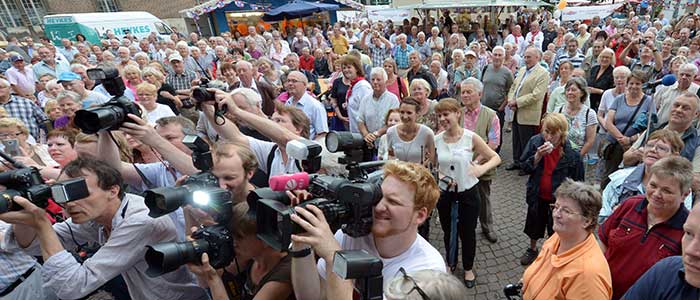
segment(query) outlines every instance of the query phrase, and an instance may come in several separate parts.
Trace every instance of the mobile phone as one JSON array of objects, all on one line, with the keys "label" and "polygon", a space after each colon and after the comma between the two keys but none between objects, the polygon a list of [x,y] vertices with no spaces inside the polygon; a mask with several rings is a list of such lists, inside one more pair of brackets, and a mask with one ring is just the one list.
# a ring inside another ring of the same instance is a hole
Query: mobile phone
[{"label": "mobile phone", "polygon": [[18,156],[22,156],[22,153],[19,147],[19,143],[17,139],[10,139],[8,140],[3,140],[2,143],[4,146],[4,152],[10,156],[13,157]]}]

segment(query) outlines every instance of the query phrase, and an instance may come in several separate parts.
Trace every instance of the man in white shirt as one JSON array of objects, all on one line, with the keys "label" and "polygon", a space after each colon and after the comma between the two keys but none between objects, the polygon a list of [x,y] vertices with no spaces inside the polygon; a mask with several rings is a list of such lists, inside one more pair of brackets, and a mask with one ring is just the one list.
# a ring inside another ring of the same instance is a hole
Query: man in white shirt
[{"label": "man in white shirt", "polygon": [[309,138],[313,140],[326,135],[329,131],[326,112],[323,104],[314,98],[307,92],[306,87],[308,83],[307,77],[302,73],[298,71],[291,71],[287,77],[285,85],[290,97],[286,102],[285,105],[291,105],[300,109],[306,113],[311,123]]},{"label": "man in white shirt", "polygon": [[544,40],[544,33],[540,29],[540,25],[536,22],[532,22],[530,28],[532,29],[527,34],[523,42],[523,50],[530,46],[533,46],[539,49],[542,49],[542,44]]},{"label": "man in white shirt", "polygon": [[371,72],[371,82],[373,94],[362,100],[357,118],[358,126],[360,132],[368,145],[374,145],[379,137],[385,133],[387,128],[384,125],[384,117],[390,109],[399,107],[399,101],[397,96],[387,90],[386,85],[387,75],[385,71],[382,67],[374,67]]},{"label": "man in white shirt", "polygon": [[[384,166],[384,179],[381,187],[383,197],[374,207],[373,222],[370,234],[362,237],[351,237],[339,230],[334,235],[328,225],[322,211],[313,205],[295,207],[296,212],[291,219],[307,232],[292,236],[293,242],[289,253],[292,257],[292,282],[297,299],[346,299],[351,299],[353,290],[351,281],[342,279],[332,271],[333,259],[336,251],[344,249],[364,250],[382,260],[383,264],[382,274],[386,283],[396,276],[402,276],[398,269],[403,268],[409,273],[421,270],[430,269],[446,272],[446,267],[443,259],[438,251],[417,233],[419,225],[425,221],[436,204],[440,193],[436,183],[428,169],[418,164],[406,162],[392,161]],[[321,257],[317,265],[310,249]],[[313,273],[315,265],[319,276]]]}]

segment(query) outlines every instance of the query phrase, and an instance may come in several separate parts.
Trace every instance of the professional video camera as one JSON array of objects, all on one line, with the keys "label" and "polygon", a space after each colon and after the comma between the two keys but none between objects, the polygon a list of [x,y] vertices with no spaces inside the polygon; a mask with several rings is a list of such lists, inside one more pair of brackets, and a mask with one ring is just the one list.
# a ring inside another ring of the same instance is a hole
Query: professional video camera
[{"label": "professional video camera", "polygon": [[194,135],[186,135],[183,139],[183,143],[192,150],[193,163],[201,172],[190,176],[184,181],[182,185],[175,187],[160,187],[145,191],[144,196],[146,205],[149,209],[149,216],[156,218],[170,213],[185,205],[189,204],[204,210],[213,215],[219,221],[225,220],[231,212],[232,203],[231,194],[228,190],[219,187],[218,179],[210,172],[213,165],[211,154],[208,144],[198,136]]},{"label": "professional video camera", "polygon": [[89,108],[76,111],[74,121],[77,127],[81,129],[84,133],[93,134],[101,130],[116,130],[125,122],[133,122],[126,114],[141,115],[140,107],[123,95],[125,87],[117,69],[113,68],[94,68],[87,70],[88,77],[93,80],[99,80],[108,92],[115,97],[98,107]]},{"label": "professional video camera", "polygon": [[7,161],[13,164],[16,169],[0,173],[0,185],[5,186],[6,190],[0,192],[0,213],[23,210],[21,206],[12,201],[14,196],[21,196],[27,199],[39,208],[47,208],[49,198],[53,198],[56,203],[65,203],[71,201],[82,199],[89,196],[89,192],[84,178],[77,178],[50,185],[46,184],[40,174],[38,169],[34,167],[27,167],[8,156],[3,152],[0,152],[0,156]]},{"label": "professional video camera", "polygon": [[233,202],[231,193],[225,189],[219,188],[218,179],[210,172],[213,162],[208,144],[196,135],[188,135],[183,138],[183,143],[193,151],[193,163],[201,172],[188,177],[180,187],[164,187],[152,189],[145,192],[145,202],[149,210],[149,216],[156,218],[170,213],[187,204],[204,210],[214,217],[218,224],[211,226],[201,226],[199,230],[192,234],[193,241],[164,243],[147,247],[145,259],[149,267],[147,275],[154,277],[173,271],[187,263],[200,263],[201,253],[207,253],[210,259],[210,263],[213,267],[218,268],[228,265],[235,257],[231,235],[227,227],[227,222],[231,215]]},{"label": "professional video camera", "polygon": [[383,299],[383,277],[382,273],[383,267],[383,262],[378,258],[369,254],[366,250],[340,250],[335,252],[333,263],[333,272],[343,279],[353,279],[355,282],[355,289],[359,294],[361,300],[378,300]]},{"label": "professional video camera", "polygon": [[359,163],[366,152],[362,150],[365,144],[357,142],[357,137],[351,134],[332,132],[326,138],[327,149],[332,152],[343,150],[348,156],[340,163],[346,163],[350,174],[348,178],[324,175],[310,175],[303,173],[288,175],[274,176],[270,178],[270,185],[273,189],[257,190],[249,195],[248,200],[250,207],[254,207],[258,232],[257,236],[273,248],[280,251],[286,251],[291,239],[292,234],[302,233],[303,229],[291,220],[291,215],[295,213],[294,208],[289,206],[290,202],[286,195],[269,191],[282,192],[287,186],[296,189],[308,189],[314,199],[299,203],[303,207],[310,205],[317,206],[323,213],[332,230],[342,229],[344,233],[354,237],[365,236],[371,232],[374,206],[381,200],[382,194],[380,184],[382,178],[380,173],[368,174],[367,169],[381,165],[385,162],[375,162]]}]

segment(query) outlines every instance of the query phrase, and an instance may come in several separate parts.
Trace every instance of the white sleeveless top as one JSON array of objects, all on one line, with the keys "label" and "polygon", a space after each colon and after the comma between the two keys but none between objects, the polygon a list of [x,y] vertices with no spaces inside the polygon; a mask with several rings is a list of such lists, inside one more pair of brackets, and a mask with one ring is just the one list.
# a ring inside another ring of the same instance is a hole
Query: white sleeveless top
[{"label": "white sleeveless top", "polygon": [[444,139],[445,131],[435,136],[435,143],[439,166],[439,171],[443,174],[452,177],[457,184],[457,191],[461,192],[471,188],[478,183],[478,179],[474,176],[468,175],[469,168],[474,156],[473,149],[472,140],[474,133],[468,129],[464,129],[462,136],[456,143],[446,143]]}]

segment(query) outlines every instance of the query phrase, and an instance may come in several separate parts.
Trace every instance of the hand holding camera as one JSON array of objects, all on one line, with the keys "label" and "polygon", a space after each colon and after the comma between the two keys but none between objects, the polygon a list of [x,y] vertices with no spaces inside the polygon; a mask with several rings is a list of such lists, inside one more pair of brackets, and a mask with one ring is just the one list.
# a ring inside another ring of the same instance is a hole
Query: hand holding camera
[{"label": "hand holding camera", "polygon": [[154,127],[138,116],[133,114],[128,114],[127,117],[132,122],[124,122],[119,129],[125,133],[142,142],[147,145],[152,145],[153,140],[151,139],[154,137],[158,137],[160,136],[156,131]]},{"label": "hand holding camera", "polygon": [[46,214],[43,208],[39,207],[27,199],[21,196],[13,196],[12,201],[13,205],[18,205],[20,210],[7,212],[0,214],[0,220],[12,224],[18,224],[25,225],[37,230],[42,226],[47,226],[51,227],[51,223]]},{"label": "hand holding camera", "polygon": [[337,250],[341,250],[340,246],[329,226],[322,211],[317,207],[313,205],[308,205],[304,207],[298,206],[294,208],[297,214],[291,215],[291,220],[298,224],[302,228],[307,232],[300,234],[292,234],[291,239],[296,243],[300,243],[310,245],[319,256],[329,261]]}]

